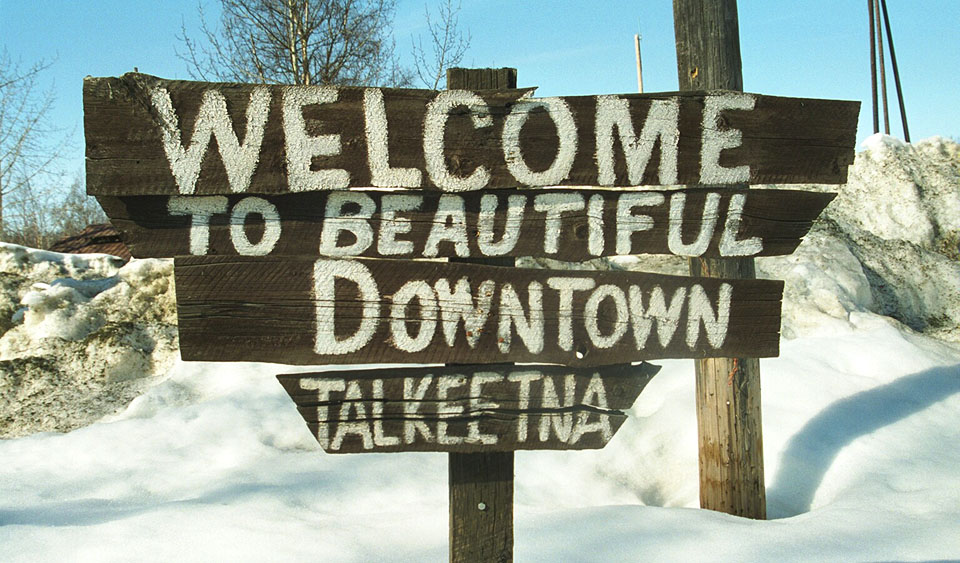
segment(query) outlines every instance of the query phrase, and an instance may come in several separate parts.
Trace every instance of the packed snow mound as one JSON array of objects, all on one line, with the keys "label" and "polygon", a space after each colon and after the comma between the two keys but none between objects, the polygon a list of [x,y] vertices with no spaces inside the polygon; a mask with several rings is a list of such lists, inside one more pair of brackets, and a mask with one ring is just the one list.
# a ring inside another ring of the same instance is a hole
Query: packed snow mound
[{"label": "packed snow mound", "polygon": [[865,150],[858,154],[846,185],[841,188],[838,197],[825,212],[825,222],[835,224],[837,239],[842,240],[861,264],[871,291],[872,301],[869,310],[895,318],[914,329],[954,340],[960,340],[960,248],[960,144],[937,136],[914,144],[905,144],[889,136],[875,135],[864,143]]},{"label": "packed snow mound", "polygon": [[839,193],[793,256],[758,259],[758,270],[766,277],[785,279],[784,336],[791,337],[823,323],[811,321],[811,315],[848,322],[851,312],[873,312],[894,318],[917,331],[953,341],[960,340],[960,250],[960,144],[937,136],[911,145],[888,136],[875,135],[867,139],[850,170],[847,185],[817,187]]},{"label": "packed snow mound", "polygon": [[107,255],[74,255],[35,250],[20,246],[0,243],[0,382],[0,437],[14,437],[38,431],[68,431],[83,426],[121,409],[142,392],[157,375],[165,374],[177,356],[176,312],[171,260],[135,260],[125,265],[118,258]]}]

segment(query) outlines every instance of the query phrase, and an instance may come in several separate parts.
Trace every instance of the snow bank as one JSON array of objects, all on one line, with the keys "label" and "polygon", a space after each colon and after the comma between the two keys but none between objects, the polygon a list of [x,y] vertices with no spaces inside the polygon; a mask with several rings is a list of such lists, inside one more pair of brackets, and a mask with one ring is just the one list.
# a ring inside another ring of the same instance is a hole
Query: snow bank
[{"label": "snow bank", "polygon": [[[799,254],[787,259],[771,259],[770,262],[809,263],[810,258],[820,254],[822,266],[820,273],[805,271],[797,282],[806,284],[809,276],[838,278],[841,271],[846,281],[841,292],[847,299],[842,303],[846,312],[867,310],[895,318],[913,329],[954,341],[960,340],[960,201],[960,144],[937,137],[909,145],[887,136],[875,135],[864,143],[865,150],[858,154],[848,180]],[[770,274],[784,273],[778,264],[767,269]],[[860,265],[859,273],[851,260],[851,255]],[[824,257],[832,262],[822,264]]]},{"label": "snow bank", "polygon": [[[879,560],[947,560],[960,555],[957,429],[960,423],[960,348],[901,330],[899,324],[872,313],[852,313],[849,323],[829,335],[786,340],[781,358],[763,361],[764,448],[771,520],[758,522],[698,509],[696,420],[692,361],[667,361],[636,403],[626,424],[604,450],[579,452],[520,452],[516,457],[516,561],[734,560],[739,561]],[[124,412],[68,434],[40,434],[1,442],[0,487],[0,559],[7,561],[264,561],[445,561],[447,528],[446,455],[437,454],[324,455],[273,374],[304,369],[265,364],[177,363],[169,377],[134,400]]]},{"label": "snow bank", "polygon": [[135,260],[125,265],[113,256],[60,254],[0,243],[0,330],[0,436],[19,436],[38,431],[67,431],[81,427],[122,408],[147,388],[153,379],[166,373],[177,354],[175,306],[171,261]]}]

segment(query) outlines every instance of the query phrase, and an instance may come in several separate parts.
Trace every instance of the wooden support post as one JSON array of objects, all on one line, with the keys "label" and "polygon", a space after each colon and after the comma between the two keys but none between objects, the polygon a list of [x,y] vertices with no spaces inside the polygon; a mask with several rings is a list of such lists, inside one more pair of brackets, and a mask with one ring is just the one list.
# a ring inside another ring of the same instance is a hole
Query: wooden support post
[{"label": "wooden support post", "polygon": [[[449,472],[449,558],[452,563],[465,563],[494,561],[500,563],[511,562],[513,558],[513,520],[514,452],[492,452],[488,453],[450,453],[448,462]],[[473,69],[453,68],[447,70],[447,89],[500,89],[517,88],[517,70],[513,68],[489,69]],[[514,266],[514,258],[452,260],[503,266]]]},{"label": "wooden support post", "polygon": [[[696,362],[697,407],[699,442],[700,497],[701,507],[756,519],[765,519],[766,511],[761,419],[759,361],[754,358],[721,358],[700,360]],[[673,0],[680,90],[743,89],[736,0]],[[690,259],[690,269],[693,276],[744,279],[755,279],[754,260],[750,259]]]}]

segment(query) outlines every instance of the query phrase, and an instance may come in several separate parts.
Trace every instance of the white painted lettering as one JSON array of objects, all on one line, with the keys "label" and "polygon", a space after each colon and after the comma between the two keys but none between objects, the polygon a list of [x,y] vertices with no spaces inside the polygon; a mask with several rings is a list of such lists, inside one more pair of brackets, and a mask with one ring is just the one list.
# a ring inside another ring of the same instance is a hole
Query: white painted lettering
[{"label": "white painted lettering", "polygon": [[[357,261],[320,259],[315,262],[314,273],[314,293],[316,301],[316,313],[317,327],[315,335],[315,352],[320,355],[339,355],[355,352],[367,344],[373,336],[379,321],[379,308],[380,294],[375,280],[367,267]],[[353,282],[357,287],[363,304],[361,321],[354,334],[339,340],[335,334],[335,310],[336,296],[335,287],[337,278]]]},{"label": "white painted lettering", "polygon": [[395,238],[400,234],[409,233],[411,229],[411,219],[397,216],[397,212],[407,212],[419,209],[423,201],[423,197],[419,195],[407,194],[383,194],[381,201],[381,215],[377,249],[380,254],[384,256],[411,254],[415,248],[412,241],[399,240]]},{"label": "white painted lettering", "polygon": [[716,310],[701,285],[696,284],[691,287],[689,299],[687,335],[686,342],[689,348],[694,349],[697,345],[699,338],[701,321],[705,329],[710,346],[715,349],[720,348],[725,341],[727,334],[732,293],[732,285],[723,282],[720,287]]},{"label": "white painted lettering", "polygon": [[754,109],[756,99],[753,95],[740,93],[718,95],[706,95],[704,102],[702,127],[700,184],[725,184],[748,183],[750,178],[750,165],[742,165],[731,168],[722,167],[719,163],[720,155],[723,150],[739,147],[742,143],[742,131],[735,129],[721,129],[721,113],[726,110],[750,110]]},{"label": "white painted lettering", "polygon": [[720,254],[724,256],[754,256],[763,250],[762,240],[756,236],[741,240],[737,239],[741,226],[743,211],[746,199],[746,194],[735,194],[730,199],[724,228],[719,247]]},{"label": "white painted lettering", "polygon": [[664,202],[665,198],[662,193],[624,193],[619,196],[617,204],[616,227],[617,236],[616,243],[616,254],[621,255],[631,255],[633,233],[645,231],[651,229],[654,225],[653,219],[647,215],[634,215],[633,210],[638,207],[648,207],[660,205]]},{"label": "white painted lettering", "polygon": [[518,399],[517,436],[517,441],[522,443],[526,441],[528,434],[528,430],[529,416],[527,412],[530,405],[531,386],[532,382],[540,380],[544,375],[538,371],[520,371],[511,373],[508,377],[508,381],[519,384]]},{"label": "white painted lettering", "polygon": [[[339,450],[346,436],[353,434],[359,436],[362,440],[362,447],[366,450],[372,449],[374,445],[373,437],[366,413],[366,409],[361,399],[363,398],[357,381],[353,380],[348,383],[341,408],[336,431],[330,445],[330,450]],[[354,421],[349,421],[351,408],[357,412]]]},{"label": "white painted lettering", "polygon": [[382,379],[374,379],[372,385],[372,395],[374,400],[372,404],[373,430],[373,438],[374,444],[380,447],[398,445],[401,439],[397,436],[385,436],[383,425],[384,413],[384,391]]},{"label": "white painted lettering", "polygon": [[234,131],[223,94],[215,90],[208,90],[203,93],[200,109],[196,118],[189,148],[184,149],[181,139],[180,125],[168,91],[164,88],[158,88],[152,91],[151,100],[159,116],[164,150],[180,194],[194,194],[203,159],[210,143],[211,137],[215,137],[231,191],[237,193],[247,191],[258,163],[270,104],[271,95],[268,87],[253,87],[247,107],[245,136],[242,145]]},{"label": "white painted lettering", "polygon": [[500,299],[498,335],[498,345],[501,353],[508,353],[511,347],[513,332],[512,327],[516,326],[516,331],[530,353],[538,354],[543,350],[544,340],[544,322],[542,292],[542,286],[539,282],[533,281],[528,286],[528,303],[529,315],[525,315],[518,295],[512,284],[508,283],[504,284],[501,289]]},{"label": "white painted lettering", "polygon": [[[613,433],[608,414],[597,414],[598,421],[594,422],[588,422],[591,412],[582,410],[577,417],[569,443],[576,444],[583,435],[594,432],[600,432],[603,442],[607,442],[613,437]],[[583,404],[606,410],[609,408],[604,385],[598,373],[593,373],[581,401]]]},{"label": "white painted lettering", "polygon": [[569,212],[583,210],[585,206],[584,198],[580,193],[557,193],[539,194],[534,197],[534,210],[546,214],[544,229],[544,253],[549,254],[556,254],[558,250],[558,243],[561,227],[561,217],[564,212]]},{"label": "white painted lettering", "polygon": [[[510,172],[519,183],[531,186],[540,186],[557,185],[568,178],[573,165],[578,143],[576,124],[568,104],[561,98],[544,98],[535,100],[519,100],[512,108],[504,123],[502,137],[502,146],[507,167]],[[529,116],[531,111],[542,108],[546,110],[553,121],[559,138],[559,146],[553,162],[547,170],[536,172],[528,167],[522,154],[520,143],[521,131]]]},{"label": "white painted lettering", "polygon": [[440,310],[441,325],[445,340],[449,347],[455,346],[457,329],[462,319],[467,343],[471,348],[475,348],[488,318],[495,288],[495,282],[491,280],[485,280],[479,285],[475,298],[471,295],[471,291],[469,279],[465,277],[458,280],[452,292],[448,278],[439,278],[434,287]]},{"label": "white painted lettering", "polygon": [[604,197],[599,194],[594,194],[589,198],[587,215],[588,227],[588,252],[594,256],[600,256],[603,252],[605,243],[603,225],[604,217],[603,213],[604,207]]},{"label": "white painted lettering", "polygon": [[442,194],[439,199],[437,209],[423,253],[423,257],[436,257],[439,252],[438,246],[441,242],[448,241],[453,243],[455,252],[458,257],[469,257],[469,251],[464,202],[462,197],[452,194]]},{"label": "white painted lettering", "polygon": [[477,221],[477,244],[481,253],[487,256],[498,256],[507,254],[515,247],[519,238],[522,220],[525,212],[527,196],[516,194],[508,196],[506,217],[503,235],[498,243],[493,241],[494,219],[499,200],[498,195],[489,193],[483,195],[481,199],[481,207]]},{"label": "white painted lettering", "polygon": [[[328,194],[326,202],[324,220],[320,238],[319,253],[326,256],[353,256],[360,255],[368,249],[373,241],[374,233],[368,221],[376,211],[376,204],[371,197],[361,192],[353,191],[335,191]],[[352,243],[342,246],[338,246],[340,234],[345,231],[351,233],[354,239]],[[357,207],[356,212],[347,212],[348,205]]]},{"label": "white painted lettering", "polygon": [[[437,301],[433,290],[424,280],[412,280],[407,282],[394,293],[390,313],[390,331],[393,345],[398,349],[410,353],[422,350],[428,346],[433,339],[437,323]],[[414,298],[418,299],[420,316],[416,337],[411,337],[408,332],[407,313],[410,302]]]},{"label": "white painted lettering", "polygon": [[492,445],[498,443],[498,436],[494,434],[486,434],[480,433],[479,425],[480,421],[479,414],[486,410],[498,409],[500,404],[492,402],[484,401],[482,388],[485,384],[503,381],[503,376],[497,373],[477,372],[471,377],[470,386],[470,412],[475,418],[468,423],[467,443],[472,444]]},{"label": "white painted lettering", "polygon": [[189,235],[190,255],[207,255],[209,251],[209,231],[210,219],[214,214],[227,212],[228,201],[225,196],[184,197],[174,196],[169,198],[167,208],[170,215],[191,215],[191,225]]},{"label": "white painted lettering", "polygon": [[[262,256],[268,255],[274,248],[281,235],[281,220],[280,215],[276,207],[266,200],[258,197],[246,197],[237,203],[231,211],[230,226],[231,241],[239,255]],[[247,217],[252,214],[260,215],[264,224],[264,230],[260,240],[255,244],[250,241],[244,227]]]},{"label": "white painted lettering", "polygon": [[365,130],[367,143],[368,163],[371,174],[371,183],[377,187],[395,187],[418,188],[421,183],[421,171],[415,168],[391,168],[389,162],[388,133],[388,123],[385,110],[382,91],[377,88],[366,88],[364,92],[364,100]]},{"label": "white painted lettering", "polygon": [[342,189],[350,185],[350,176],[348,170],[338,169],[312,170],[311,164],[314,157],[321,156],[336,156],[341,154],[341,139],[339,134],[330,134],[311,136],[307,133],[303,110],[305,106],[331,103],[337,101],[339,94],[337,87],[327,86],[289,86],[284,88],[282,108],[289,191],[294,192]]},{"label": "white painted lettering", "polygon": [[431,443],[435,441],[428,425],[422,420],[417,418],[425,396],[433,380],[433,376],[429,375],[422,378],[416,383],[414,378],[404,378],[403,389],[403,412],[404,444],[411,444],[415,441],[418,432],[422,435],[426,442]]},{"label": "white painted lettering", "polygon": [[657,139],[660,139],[659,184],[677,184],[679,129],[679,100],[675,98],[652,101],[639,136],[636,135],[629,111],[629,101],[614,95],[597,96],[596,121],[596,155],[598,170],[598,184],[612,187],[616,182],[614,167],[614,128],[619,131],[619,139],[626,159],[629,185],[640,185]]},{"label": "white painted lettering", "polygon": [[443,418],[454,417],[463,414],[464,407],[455,403],[447,401],[448,395],[448,391],[452,388],[461,387],[466,385],[466,376],[457,374],[459,375],[444,376],[438,377],[437,390],[437,394],[439,401],[437,408],[437,415],[440,420],[437,423],[436,437],[439,444],[452,445],[462,444],[466,438],[462,436],[449,436],[447,433],[447,423]]},{"label": "white painted lettering", "polygon": [[684,192],[676,192],[671,195],[668,226],[668,248],[673,254],[683,256],[701,256],[708,248],[714,234],[719,208],[720,194],[713,192],[707,194],[701,218],[700,229],[694,242],[690,244],[683,243],[683,219],[686,196]]},{"label": "white painted lettering", "polygon": [[546,281],[549,287],[559,292],[558,321],[558,344],[564,351],[571,351],[573,347],[573,292],[594,289],[595,281],[590,278],[558,277],[551,277]]},{"label": "white painted lettering", "polygon": [[571,437],[573,422],[573,416],[571,412],[560,412],[560,408],[572,407],[574,403],[575,383],[575,376],[571,374],[564,376],[564,391],[563,404],[560,403],[553,376],[544,376],[543,383],[542,405],[543,409],[554,409],[555,412],[543,414],[540,420],[539,429],[539,439],[542,443],[550,439],[551,427],[560,441],[564,443],[568,442]]},{"label": "white painted lettering", "polygon": [[432,182],[442,190],[450,192],[469,191],[482,189],[490,179],[490,173],[485,166],[479,166],[468,176],[455,176],[447,167],[444,151],[444,134],[450,112],[454,107],[465,106],[470,109],[474,128],[489,127],[494,124],[489,108],[480,96],[472,92],[464,90],[446,90],[439,93],[427,106],[424,124],[423,146],[426,170]]},{"label": "white painted lettering", "polygon": [[318,425],[317,426],[317,438],[322,448],[327,449],[329,445],[329,423],[328,414],[329,408],[326,404],[330,399],[330,392],[343,392],[346,387],[346,383],[344,379],[300,379],[300,389],[307,391],[316,391],[317,410]]},{"label": "white painted lettering", "polygon": [[671,341],[679,325],[681,315],[687,292],[685,287],[676,288],[667,307],[664,290],[658,285],[653,287],[650,293],[648,308],[644,310],[641,288],[635,285],[631,285],[628,290],[630,315],[636,349],[644,350],[654,322],[656,323],[658,340],[662,348],[666,348]]},{"label": "white painted lettering", "polygon": [[[584,312],[584,320],[586,331],[595,348],[604,349],[610,348],[617,344],[626,332],[629,324],[629,317],[627,299],[623,292],[619,287],[609,284],[605,284],[596,288],[586,301]],[[611,333],[603,336],[599,327],[599,308],[601,303],[608,298],[613,300],[616,317],[613,321]]]}]

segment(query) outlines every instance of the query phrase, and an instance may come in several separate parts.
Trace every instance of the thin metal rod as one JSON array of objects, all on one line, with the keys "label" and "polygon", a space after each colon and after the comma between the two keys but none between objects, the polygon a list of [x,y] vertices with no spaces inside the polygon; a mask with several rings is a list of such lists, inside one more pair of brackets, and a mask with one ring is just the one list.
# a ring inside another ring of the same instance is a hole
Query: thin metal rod
[{"label": "thin metal rod", "polygon": [[640,34],[635,34],[634,38],[635,40],[635,50],[637,71],[638,85],[638,92],[643,93],[642,63],[641,61]]},{"label": "thin metal rod", "polygon": [[871,82],[873,127],[873,134],[879,133],[878,95],[877,86],[876,51],[876,44],[874,20],[874,0],[868,0],[868,17],[870,50],[870,60]]},{"label": "thin metal rod", "polygon": [[880,0],[876,0],[874,4],[875,10],[877,44],[879,53],[879,78],[882,100],[884,127],[884,133],[890,135],[889,114],[888,101],[885,74],[885,62],[883,42],[883,34],[881,24]]},{"label": "thin metal rod", "polygon": [[889,17],[888,14],[886,0],[880,0],[888,42],[898,101],[904,136],[904,140],[909,143],[910,139],[904,101],[898,69]]}]

